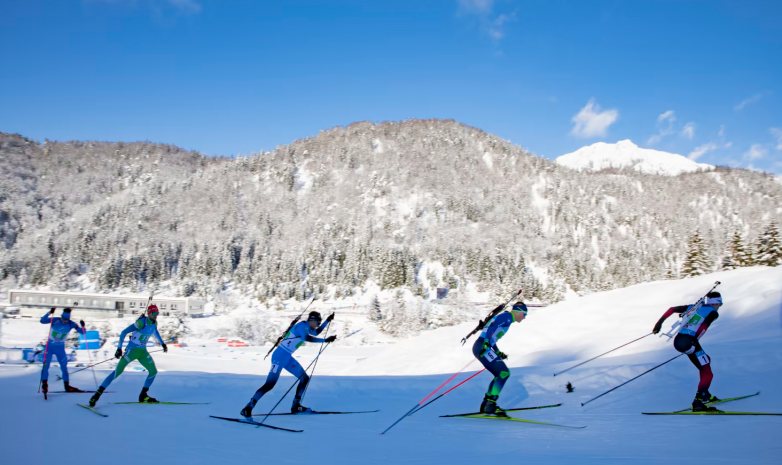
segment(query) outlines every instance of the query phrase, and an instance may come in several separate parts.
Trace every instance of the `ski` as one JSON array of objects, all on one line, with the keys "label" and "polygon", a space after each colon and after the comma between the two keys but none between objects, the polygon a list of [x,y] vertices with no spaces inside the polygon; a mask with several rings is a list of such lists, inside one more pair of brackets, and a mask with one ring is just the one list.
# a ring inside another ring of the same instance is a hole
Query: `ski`
[{"label": "ski", "polygon": [[109,402],[116,405],[176,405],[202,405],[211,404],[211,402]]},{"label": "ski", "polygon": [[760,415],[765,416],[782,416],[782,413],[769,413],[747,412],[740,412],[718,411],[703,411],[699,412],[667,412],[645,413],[642,414],[646,415],[723,415],[727,416],[734,415],[745,415],[756,416]]},{"label": "ski", "polygon": [[[539,409],[550,408],[558,407],[562,405],[562,402],[557,404],[531,407],[526,407],[510,409],[505,409],[505,412],[510,412]],[[451,415],[443,415],[440,417],[461,417],[473,415],[484,415],[480,412],[474,412],[472,413],[459,414]]]},{"label": "ski", "polygon": [[[760,394],[760,390],[757,393],[749,395],[737,397],[722,399],[718,401],[710,402],[706,403],[705,405],[709,406],[743,399],[756,396]],[[678,413],[690,411],[693,409],[688,407],[687,409],[677,410],[672,413]]]},{"label": "ski", "polygon": [[[347,414],[351,414],[374,413],[379,412],[379,410],[373,410],[371,411],[354,411],[350,412],[332,411],[318,411],[295,413],[271,413],[267,415],[273,416],[276,415],[330,415]],[[266,416],[267,414],[255,414],[252,416]]]},{"label": "ski", "polygon": [[256,426],[260,426],[278,430],[286,431],[291,432],[303,432],[303,430],[296,430],[279,427],[274,426],[260,423],[243,419],[231,418],[215,416],[209,416],[212,418],[219,419],[241,423]]},{"label": "ski", "polygon": [[481,414],[479,415],[473,415],[463,416],[459,418],[468,418],[487,419],[500,420],[521,422],[526,423],[543,425],[550,426],[562,427],[576,429],[582,429],[587,427],[585,426],[573,426],[556,424],[515,418]]},{"label": "ski", "polygon": [[[56,393],[94,393],[97,391],[89,390],[81,390],[79,391],[50,391],[49,394]],[[116,393],[116,391],[104,391],[103,394],[112,393]]]},{"label": "ski", "polygon": [[101,413],[92,407],[88,406],[89,405],[78,404],[77,405],[93,412],[94,413],[103,417],[108,417],[108,415]]}]

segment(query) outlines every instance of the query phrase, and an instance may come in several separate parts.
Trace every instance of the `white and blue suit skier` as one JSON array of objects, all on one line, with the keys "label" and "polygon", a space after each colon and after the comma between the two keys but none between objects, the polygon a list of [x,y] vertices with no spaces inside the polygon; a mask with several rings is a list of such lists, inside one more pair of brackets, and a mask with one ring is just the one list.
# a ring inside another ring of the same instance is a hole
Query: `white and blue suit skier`
[{"label": "white and blue suit skier", "polygon": [[309,381],[309,377],[298,361],[293,357],[293,353],[306,342],[330,343],[336,340],[336,336],[332,335],[324,339],[313,337],[320,334],[334,318],[333,312],[321,325],[322,318],[319,312],[313,311],[308,315],[308,320],[297,323],[293,328],[284,335],[283,340],[272,355],[272,364],[268,375],[265,384],[259,388],[241,412],[242,416],[248,420],[252,420],[252,411],[260,398],[272,389],[276,384],[283,368],[300,380],[298,385],[291,409],[291,413],[302,413],[311,412],[312,410],[301,405],[301,399]]},{"label": "white and blue suit skier", "polygon": [[84,334],[86,339],[86,332],[84,320],[80,321],[81,327],[71,320],[71,308],[65,308],[60,318],[52,318],[51,315],[55,312],[55,308],[52,308],[49,313],[45,314],[39,321],[43,324],[51,324],[51,328],[41,374],[41,388],[44,393],[48,393],[48,386],[49,370],[52,357],[56,356],[61,369],[64,386],[66,392],[83,392],[69,384],[69,375],[67,367],[68,362],[67,355],[65,351],[65,341],[69,332],[73,329]]}]

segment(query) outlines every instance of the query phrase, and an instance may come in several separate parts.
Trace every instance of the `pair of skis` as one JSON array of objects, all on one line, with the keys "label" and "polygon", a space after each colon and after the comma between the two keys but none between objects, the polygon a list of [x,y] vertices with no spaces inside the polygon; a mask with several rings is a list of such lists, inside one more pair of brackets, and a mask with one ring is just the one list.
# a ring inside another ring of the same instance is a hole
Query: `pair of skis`
[{"label": "pair of skis", "polygon": [[[281,427],[274,426],[258,422],[252,420],[215,416],[209,415],[212,418],[241,423],[259,427],[264,427],[282,431],[295,432],[303,432],[303,430],[290,429]],[[370,411],[341,412],[337,411],[317,411],[297,413],[272,413],[268,415],[330,415],[351,414],[374,413],[378,412],[380,410],[374,410]],[[253,416],[266,416],[266,414],[257,414]]]},{"label": "pair of skis", "polygon": [[[572,426],[522,419],[477,412],[475,413],[471,413],[451,415],[443,415],[442,418],[470,418],[485,419],[507,421],[512,421],[525,423],[559,427],[578,429],[582,429],[587,426]],[[506,412],[512,412],[550,408],[558,407],[562,405],[562,403],[549,405],[517,408],[503,410]]]},{"label": "pair of skis", "polygon": [[[201,403],[190,403],[168,402],[117,402],[110,404],[121,405],[138,405],[142,404],[151,405],[205,405],[211,402]],[[80,404],[76,404],[79,406],[91,411],[96,414],[103,417],[107,417],[109,416],[100,412],[95,408],[88,405]]]},{"label": "pair of skis", "polygon": [[[679,410],[672,412],[649,412],[651,413],[644,412],[643,415],[730,415],[772,416],[782,416],[782,413],[770,413],[748,412],[720,411],[721,410],[713,411],[701,411],[693,412],[691,407],[686,409]],[[734,397],[706,403],[705,405],[710,406],[757,396],[760,394],[760,390],[757,393],[744,396]]]}]

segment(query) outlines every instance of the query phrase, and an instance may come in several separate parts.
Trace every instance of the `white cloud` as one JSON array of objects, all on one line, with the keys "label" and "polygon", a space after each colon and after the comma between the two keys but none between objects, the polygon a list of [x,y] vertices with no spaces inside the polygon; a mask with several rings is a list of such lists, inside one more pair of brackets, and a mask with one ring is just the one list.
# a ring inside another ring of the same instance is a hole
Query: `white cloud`
[{"label": "white cloud", "polygon": [[748,151],[743,154],[745,160],[753,160],[761,158],[767,154],[767,149],[761,144],[753,144]]},{"label": "white cloud", "polygon": [[684,128],[680,131],[680,135],[689,139],[692,140],[695,134],[695,127],[696,127],[695,123],[691,122],[685,124]]},{"label": "white cloud", "polygon": [[659,115],[657,119],[658,123],[660,123],[668,119],[671,123],[677,120],[676,119],[675,113],[673,110],[669,110]]},{"label": "white cloud", "polygon": [[720,137],[724,137],[725,131],[725,126],[726,125],[722,124],[718,133],[719,138]]},{"label": "white cloud", "polygon": [[[673,134],[676,132],[673,127],[673,123],[677,120],[674,110],[669,110],[657,116],[658,134],[652,135],[647,141],[647,145],[654,145],[660,142],[663,137]],[[667,126],[663,124],[667,122]]]},{"label": "white cloud", "polygon": [[745,99],[734,107],[735,110],[738,111],[742,110],[746,105],[757,102],[758,101],[762,98],[763,94],[757,94],[753,96],[746,99]]},{"label": "white cloud", "polygon": [[782,129],[778,128],[770,128],[770,131],[772,135],[776,140],[776,150],[782,150]]},{"label": "white cloud", "polygon": [[719,146],[712,142],[710,142],[695,148],[688,156],[689,159],[695,161],[703,155],[708,152],[719,148]]},{"label": "white cloud", "polygon": [[506,24],[516,20],[516,12],[495,15],[494,8],[495,0],[456,0],[459,6],[458,10],[458,14],[465,15],[469,15],[477,17],[480,24],[480,29],[484,32],[497,44],[506,36]]},{"label": "white cloud", "polygon": [[572,118],[574,126],[570,133],[577,137],[585,138],[602,137],[606,135],[608,127],[618,119],[619,113],[616,109],[606,110],[601,112],[598,104],[592,99]]}]

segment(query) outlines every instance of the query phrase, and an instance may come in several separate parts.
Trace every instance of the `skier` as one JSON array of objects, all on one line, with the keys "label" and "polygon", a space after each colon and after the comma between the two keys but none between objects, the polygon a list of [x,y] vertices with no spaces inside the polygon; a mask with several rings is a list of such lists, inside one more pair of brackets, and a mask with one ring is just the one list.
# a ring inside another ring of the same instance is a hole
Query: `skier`
[{"label": "skier", "polygon": [[283,337],[283,341],[272,355],[272,364],[268,375],[265,384],[259,388],[247,404],[241,411],[241,415],[246,419],[252,421],[252,411],[259,399],[274,387],[279,378],[283,368],[300,380],[291,407],[291,413],[301,413],[312,412],[312,409],[302,406],[300,402],[310,378],[300,364],[292,355],[304,342],[330,343],[336,341],[336,336],[332,335],[324,339],[312,336],[319,335],[334,318],[334,312],[321,325],[322,317],[317,311],[311,311],[307,320],[298,323]]},{"label": "skier", "polygon": [[[704,303],[687,322],[683,324],[674,339],[674,348],[680,352],[686,354],[691,361],[699,371],[700,375],[698,390],[692,405],[692,411],[718,411],[715,407],[706,406],[705,403],[718,401],[718,398],[709,393],[709,389],[713,376],[710,364],[710,358],[702,348],[698,341],[713,321],[719,317],[718,312],[723,303],[720,292],[712,292],[707,295]],[[693,306],[685,305],[669,308],[658,321],[653,328],[653,334],[659,333],[664,321],[674,313],[684,314]]]},{"label": "skier", "polygon": [[[137,360],[149,372],[139,396],[139,402],[154,403],[159,402],[148,395],[148,391],[155,378],[157,371],[154,361],[146,350],[146,342],[154,335],[161,345],[164,353],[167,353],[167,347],[160,335],[157,328],[157,319],[159,312],[158,308],[154,303],[147,307],[147,315],[141,317],[123,331],[120,335],[115,357],[120,360],[115,370],[106,377],[88,403],[93,408],[102,394],[115,378],[120,376],[130,362]],[[132,334],[123,357],[122,344],[127,334]]]},{"label": "skier", "polygon": [[48,393],[48,380],[50,363],[53,355],[56,356],[61,369],[64,386],[66,392],[84,392],[79,389],[70,385],[69,380],[69,375],[67,367],[68,360],[65,350],[65,339],[72,328],[85,335],[86,342],[86,332],[84,320],[80,320],[81,328],[74,322],[70,319],[71,315],[71,308],[65,308],[60,318],[53,318],[49,315],[55,314],[55,308],[50,308],[52,309],[39,320],[43,324],[51,324],[51,329],[43,363],[41,379],[41,386],[43,393]]},{"label": "skier", "polygon": [[485,368],[495,376],[489,385],[480,408],[480,413],[492,414],[500,416],[506,416],[505,411],[497,406],[498,397],[511,373],[504,361],[508,356],[497,348],[497,341],[505,335],[513,322],[520,322],[525,319],[528,311],[527,306],[522,302],[516,302],[510,312],[504,312],[491,318],[484,327],[480,335],[473,346],[473,354],[481,362]]}]

